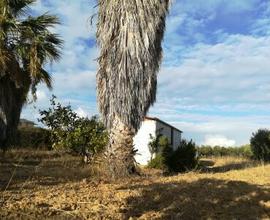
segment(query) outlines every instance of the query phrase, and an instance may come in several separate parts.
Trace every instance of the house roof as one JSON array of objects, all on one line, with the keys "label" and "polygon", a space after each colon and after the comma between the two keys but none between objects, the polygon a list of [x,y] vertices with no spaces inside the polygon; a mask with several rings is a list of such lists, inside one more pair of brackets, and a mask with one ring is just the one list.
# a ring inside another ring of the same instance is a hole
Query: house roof
[{"label": "house roof", "polygon": [[148,120],[152,120],[157,121],[170,127],[182,133],[184,132],[175,127],[163,121],[158,118],[154,117],[150,117],[146,116],[145,119]]}]

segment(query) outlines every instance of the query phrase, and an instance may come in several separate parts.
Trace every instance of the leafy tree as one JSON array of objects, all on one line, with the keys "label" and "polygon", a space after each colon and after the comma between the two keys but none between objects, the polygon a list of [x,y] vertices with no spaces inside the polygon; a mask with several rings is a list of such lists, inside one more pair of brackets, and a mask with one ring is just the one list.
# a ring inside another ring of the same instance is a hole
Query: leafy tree
[{"label": "leafy tree", "polygon": [[51,100],[51,107],[47,110],[40,111],[41,118],[38,120],[49,128],[51,132],[51,140],[53,144],[53,149],[61,150],[62,149],[85,155],[89,154],[93,156],[103,150],[108,141],[108,136],[106,131],[103,125],[96,116],[92,117],[91,119],[79,117],[72,109],[70,105],[64,107],[60,102],[56,103],[56,98],[54,95]]},{"label": "leafy tree", "polygon": [[0,147],[5,150],[8,146],[12,144],[15,139],[21,111],[24,103],[26,102],[28,93],[31,90],[35,100],[36,86],[40,83],[44,83],[51,89],[51,77],[44,67],[49,62],[57,61],[60,57],[60,50],[62,42],[58,35],[52,33],[51,28],[60,23],[56,16],[52,16],[47,13],[39,16],[33,17],[28,14],[28,10],[31,5],[37,1],[33,0],[1,0],[0,3]]},{"label": "leafy tree", "polygon": [[165,27],[165,20],[168,10],[169,0],[158,1],[140,0],[142,1],[118,0],[111,1],[105,0],[98,0],[99,7],[97,29],[97,40],[100,47],[99,68],[97,75],[97,83],[98,105],[105,125],[109,131],[109,144],[106,149],[105,158],[106,163],[110,176],[115,177],[128,176],[135,171],[133,142],[133,138],[146,114],[150,106],[155,102],[156,96],[157,74],[162,56],[162,50],[161,43],[163,38]]},{"label": "leafy tree", "polygon": [[270,161],[270,130],[266,129],[259,129],[257,132],[253,133],[251,138],[250,141],[251,149],[255,158],[259,160],[268,161]]},{"label": "leafy tree", "polygon": [[172,152],[173,151],[168,139],[168,138],[160,134],[156,136],[158,137],[152,139],[149,144],[151,146],[152,144],[153,153],[154,157],[152,156],[148,164],[149,169],[150,168],[153,168],[165,170],[168,170],[167,164],[170,159],[170,156]]},{"label": "leafy tree", "polygon": [[150,140],[151,140],[148,145],[148,146],[151,156],[150,160],[152,160],[154,155],[155,154],[157,153],[160,145],[159,146],[160,138],[163,136],[160,134],[158,134],[157,137],[154,137],[151,133],[150,135]]}]

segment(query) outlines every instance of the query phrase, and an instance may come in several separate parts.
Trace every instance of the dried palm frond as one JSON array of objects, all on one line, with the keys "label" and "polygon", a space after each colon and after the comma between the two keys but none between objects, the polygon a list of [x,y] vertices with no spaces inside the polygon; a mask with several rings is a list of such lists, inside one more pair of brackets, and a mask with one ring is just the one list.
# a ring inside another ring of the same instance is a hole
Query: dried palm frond
[{"label": "dried palm frond", "polygon": [[99,69],[97,75],[97,92],[99,108],[106,126],[111,129],[115,117],[119,117],[123,123],[137,130],[140,126],[142,119],[156,99],[157,76],[162,56],[162,52],[161,41],[162,43],[165,27],[165,21],[169,5],[169,0],[99,0],[99,9],[97,29],[97,39],[101,49],[101,53],[99,59]]}]

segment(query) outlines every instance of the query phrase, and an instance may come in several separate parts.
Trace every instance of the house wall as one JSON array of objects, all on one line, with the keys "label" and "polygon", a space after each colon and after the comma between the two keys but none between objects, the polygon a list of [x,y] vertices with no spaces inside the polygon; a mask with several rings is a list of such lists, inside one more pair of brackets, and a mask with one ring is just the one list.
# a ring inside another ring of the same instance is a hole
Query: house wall
[{"label": "house wall", "polygon": [[[151,140],[150,138],[150,134],[154,137],[156,137],[158,132],[159,133],[168,138],[170,144],[172,144],[174,150],[176,150],[181,140],[181,132],[161,122],[154,120],[144,120],[141,126],[141,127],[136,135],[133,140],[135,149],[138,150],[137,155],[135,155],[135,158],[138,163],[142,165],[147,165],[149,161],[151,158],[151,156],[148,145]],[[173,132],[173,144],[172,141],[172,130]]]},{"label": "house wall", "polygon": [[172,144],[171,133],[171,127],[165,124],[158,121],[157,122],[157,133],[158,131],[160,135],[161,134],[166,137],[168,138],[170,144]]},{"label": "house wall", "polygon": [[173,129],[174,134],[172,135],[174,136],[173,149],[176,150],[180,143],[181,139],[181,132],[177,131],[179,130]]},{"label": "house wall", "polygon": [[150,160],[151,156],[148,146],[149,142],[151,141],[150,138],[150,134],[154,137],[156,137],[156,121],[152,120],[146,120],[142,123],[141,127],[136,135],[133,140],[134,141],[135,149],[139,150],[138,151],[136,156],[135,154],[135,158],[138,163],[142,165],[147,165],[148,161]]},{"label": "house wall", "polygon": [[[168,138],[169,142],[173,147],[174,150],[176,150],[179,145],[179,144],[181,140],[181,132],[163,123],[158,121],[157,124],[157,131],[160,131],[160,133]],[[172,131],[173,133],[173,141],[172,138]]]}]

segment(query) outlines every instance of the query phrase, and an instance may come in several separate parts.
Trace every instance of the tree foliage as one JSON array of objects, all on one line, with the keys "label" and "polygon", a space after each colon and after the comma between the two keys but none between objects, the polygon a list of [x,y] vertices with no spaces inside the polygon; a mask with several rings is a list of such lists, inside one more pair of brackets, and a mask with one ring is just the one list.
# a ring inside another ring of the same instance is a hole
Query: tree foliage
[{"label": "tree foliage", "polygon": [[50,129],[51,133],[51,140],[53,144],[53,149],[61,150],[68,150],[76,153],[85,154],[90,153],[91,155],[95,155],[103,150],[108,141],[108,136],[106,131],[103,125],[95,115],[92,119],[79,117],[72,109],[70,105],[64,106],[60,103],[56,102],[56,98],[54,95],[51,100],[51,107],[47,110],[40,111],[41,118],[39,120]]},{"label": "tree foliage", "polygon": [[255,158],[259,160],[268,161],[270,161],[270,130],[266,129],[259,129],[257,132],[253,133],[251,138],[250,141],[251,149]]},{"label": "tree foliage", "polygon": [[17,136],[17,129],[23,104],[26,103],[29,91],[32,91],[34,101],[36,98],[36,88],[39,83],[45,83],[50,89],[52,86],[50,73],[46,69],[47,64],[59,60],[61,47],[63,42],[57,34],[53,33],[53,29],[59,22],[58,17],[47,13],[40,15],[32,16],[30,8],[37,0],[1,0],[0,3],[0,147],[5,150],[14,143]]},{"label": "tree foliage", "polygon": [[50,74],[46,71],[44,67],[47,63],[59,60],[60,56],[60,50],[63,42],[57,34],[51,32],[51,28],[60,23],[58,17],[51,15],[47,13],[34,17],[29,14],[29,7],[37,0],[1,0],[0,7],[0,78],[6,75],[19,87],[24,87],[27,80],[30,85],[33,93],[35,95],[37,83],[44,82],[51,89],[51,79]]},{"label": "tree foliage", "polygon": [[197,147],[198,155],[201,157],[221,156],[235,156],[251,158],[253,154],[251,150],[251,149],[250,145],[242,145],[244,146],[236,147],[232,147],[214,146],[215,147],[209,146],[203,146]]},{"label": "tree foliage", "polygon": [[158,151],[160,145],[159,141],[160,143],[160,138],[163,136],[160,134],[158,134],[157,137],[154,137],[151,133],[150,135],[150,143],[149,141],[148,146],[151,156],[151,160],[153,159],[154,153],[155,155]]}]

